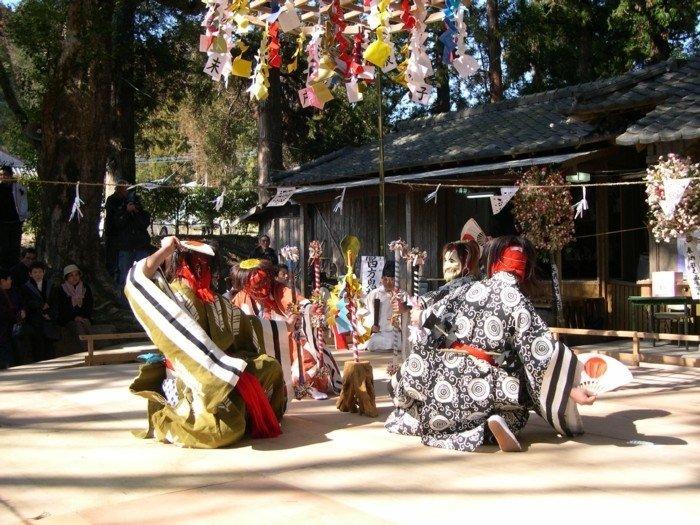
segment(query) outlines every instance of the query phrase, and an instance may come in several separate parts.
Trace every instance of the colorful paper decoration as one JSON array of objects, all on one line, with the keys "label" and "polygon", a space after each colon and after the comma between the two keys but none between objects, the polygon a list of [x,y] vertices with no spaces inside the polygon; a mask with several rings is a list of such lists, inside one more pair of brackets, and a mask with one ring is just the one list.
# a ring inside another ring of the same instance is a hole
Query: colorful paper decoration
[{"label": "colorful paper decoration", "polygon": [[490,199],[493,215],[498,214],[508,203],[518,191],[518,186],[512,187],[501,187],[501,196],[491,196]]},{"label": "colorful paper decoration", "polygon": [[265,29],[261,38],[260,48],[256,57],[256,65],[255,70],[252,76],[253,81],[247,91],[250,93],[251,99],[256,99],[260,101],[266,100],[268,96],[269,80],[268,81],[269,70],[267,62],[267,48],[269,32],[269,26],[266,25]]},{"label": "colorful paper decoration", "polygon": [[279,14],[277,21],[279,22],[281,30],[286,33],[293,31],[301,26],[301,21],[292,2],[288,0]]},{"label": "colorful paper decoration", "polygon": [[425,48],[425,42],[427,38],[425,20],[427,16],[427,11],[423,0],[414,0],[414,25],[412,29],[409,44],[409,55],[406,72],[406,80],[407,86],[411,94],[412,101],[424,104],[428,104],[433,92],[433,86],[427,83],[426,78],[432,76],[434,72],[430,58],[427,54]]}]

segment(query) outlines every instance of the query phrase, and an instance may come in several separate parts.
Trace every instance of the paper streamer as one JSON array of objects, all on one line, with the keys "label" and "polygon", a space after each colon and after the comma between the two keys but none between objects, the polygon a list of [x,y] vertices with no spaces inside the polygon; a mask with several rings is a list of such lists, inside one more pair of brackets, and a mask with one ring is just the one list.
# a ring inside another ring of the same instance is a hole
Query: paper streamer
[{"label": "paper streamer", "polygon": [[586,186],[582,186],[582,199],[574,205],[575,215],[574,219],[581,217],[582,219],[584,211],[589,210],[589,205],[587,201],[586,194]]},{"label": "paper streamer", "polygon": [[74,216],[80,223],[80,219],[84,216],[80,206],[84,204],[84,201],[80,198],[79,187],[80,183],[78,181],[75,188],[75,195],[71,210],[70,216],[69,218],[69,222],[73,220]]},{"label": "paper streamer", "polygon": [[339,196],[334,199],[339,199],[333,209],[333,212],[336,213],[342,214],[344,201],[347,188],[348,187],[344,187],[340,196]]},{"label": "paper streamer", "polygon": [[223,207],[224,203],[224,198],[226,193],[226,189],[223,189],[221,194],[212,201],[211,201],[214,205],[214,207],[215,211],[220,212]]},{"label": "paper streamer", "polygon": [[427,203],[431,200],[433,200],[435,205],[437,203],[437,199],[439,190],[440,190],[441,184],[438,184],[437,188],[432,192],[425,197],[424,202]]}]

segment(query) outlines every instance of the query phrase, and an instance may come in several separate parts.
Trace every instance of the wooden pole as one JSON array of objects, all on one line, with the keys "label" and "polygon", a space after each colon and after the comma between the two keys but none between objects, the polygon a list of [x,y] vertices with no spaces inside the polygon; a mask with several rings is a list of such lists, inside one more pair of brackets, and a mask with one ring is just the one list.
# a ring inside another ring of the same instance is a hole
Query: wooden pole
[{"label": "wooden pole", "polygon": [[379,151],[378,167],[379,175],[379,248],[378,255],[386,255],[387,251],[385,227],[385,187],[384,164],[383,129],[382,87],[381,78],[381,70],[377,69],[377,76],[378,106],[378,129]]}]

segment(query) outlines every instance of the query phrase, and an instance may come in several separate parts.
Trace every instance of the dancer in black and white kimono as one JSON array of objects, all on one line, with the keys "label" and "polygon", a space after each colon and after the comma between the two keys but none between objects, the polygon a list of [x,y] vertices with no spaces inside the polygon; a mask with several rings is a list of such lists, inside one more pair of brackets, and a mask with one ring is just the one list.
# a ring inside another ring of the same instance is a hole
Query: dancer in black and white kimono
[{"label": "dancer in black and white kimono", "polygon": [[487,256],[488,280],[463,285],[430,307],[424,321],[424,330],[394,382],[393,400],[396,408],[385,424],[390,432],[420,436],[426,445],[470,452],[494,439],[503,451],[521,451],[517,436],[528,420],[530,409],[536,410],[559,434],[572,436],[583,432],[576,404],[590,404],[596,399],[579,386],[580,370],[576,357],[569,348],[555,340],[529,301],[519,289],[519,284],[532,278],[534,271],[534,251],[530,243],[518,237],[503,237],[491,242]]}]

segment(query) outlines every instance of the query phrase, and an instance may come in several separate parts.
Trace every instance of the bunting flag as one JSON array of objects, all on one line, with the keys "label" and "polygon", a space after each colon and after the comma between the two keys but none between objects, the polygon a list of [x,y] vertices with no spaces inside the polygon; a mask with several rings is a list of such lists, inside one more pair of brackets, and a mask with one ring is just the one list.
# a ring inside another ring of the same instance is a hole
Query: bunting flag
[{"label": "bunting flag", "polygon": [[671,217],[673,215],[678,204],[682,198],[685,191],[692,179],[688,178],[672,179],[674,178],[664,178],[663,183],[664,195],[664,199],[660,201],[660,205],[664,213],[667,217]]},{"label": "bunting flag", "polygon": [[272,207],[281,206],[285,205],[296,191],[296,187],[278,187],[276,190],[276,194],[267,204],[268,207]]},{"label": "bunting flag", "polygon": [[512,187],[501,187],[501,195],[497,196],[491,196],[490,199],[493,215],[500,213],[503,209],[518,191],[517,185]]}]

